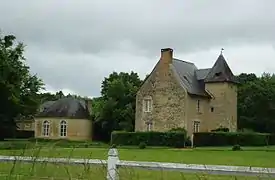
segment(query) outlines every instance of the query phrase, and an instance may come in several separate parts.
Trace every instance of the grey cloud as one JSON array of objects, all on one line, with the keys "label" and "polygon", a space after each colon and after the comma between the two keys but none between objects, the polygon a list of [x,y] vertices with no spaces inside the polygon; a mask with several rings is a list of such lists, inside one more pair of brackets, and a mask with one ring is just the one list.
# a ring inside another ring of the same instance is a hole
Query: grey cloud
[{"label": "grey cloud", "polygon": [[148,58],[141,56],[134,56],[130,54],[126,53],[118,52],[110,52],[106,54],[92,55],[93,54],[75,53],[73,54],[69,53],[49,51],[43,49],[27,47],[26,51],[26,56],[29,64],[33,73],[37,73],[39,77],[41,77],[46,85],[50,85],[51,89],[59,90],[64,89],[69,89],[82,95],[87,96],[99,96],[99,91],[101,84],[102,80],[107,76],[114,71],[122,72],[120,71],[128,72],[132,71],[141,73],[141,78],[144,78],[144,75],[150,71],[155,61],[148,62]]},{"label": "grey cloud", "polygon": [[[275,45],[275,13],[273,9],[275,1],[271,0],[209,0],[205,1],[197,0],[152,0],[148,1],[142,0],[137,1],[121,0],[114,1],[106,0],[39,0],[26,0],[22,1],[14,0],[5,1],[0,0],[0,29],[7,33],[12,33],[27,45],[27,57],[33,71],[39,73],[46,83],[56,89],[67,88],[84,95],[99,95],[100,81],[111,72],[117,70],[125,71],[134,70],[143,75],[151,70],[159,54],[159,49],[165,47],[172,47],[179,54],[201,59],[209,60],[210,56],[196,55],[201,52],[206,52],[223,47],[234,48],[240,53],[235,47],[257,45]],[[241,53],[249,53],[249,50]],[[274,58],[273,53],[270,59]]]},{"label": "grey cloud", "polygon": [[91,1],[87,0],[77,1],[71,0],[51,1],[25,1],[21,3],[17,1],[11,0],[0,8],[2,13],[9,16],[9,18],[1,19],[1,24],[4,24],[8,30],[14,31],[24,39],[30,42],[43,43],[45,45],[60,46],[68,51],[82,51],[92,53],[97,53],[115,48],[120,41],[126,40],[131,42],[140,49],[145,49],[149,52],[160,48],[164,46],[172,46],[182,51],[191,51],[207,48],[222,43],[231,43],[232,41],[251,42],[256,42],[260,41],[267,42],[275,39],[274,31],[275,29],[275,13],[273,9],[275,2],[271,0],[233,0],[229,1],[221,0],[210,0],[206,2],[190,0],[186,0],[162,1],[153,0],[149,1],[142,0],[134,2],[125,0],[121,0],[113,2],[109,1],[95,0]]}]

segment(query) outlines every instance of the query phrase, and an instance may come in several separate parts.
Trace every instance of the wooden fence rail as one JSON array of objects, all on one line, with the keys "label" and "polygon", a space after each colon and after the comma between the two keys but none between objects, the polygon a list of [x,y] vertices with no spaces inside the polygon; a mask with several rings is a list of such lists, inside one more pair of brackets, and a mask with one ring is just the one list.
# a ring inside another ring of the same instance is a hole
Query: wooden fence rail
[{"label": "wooden fence rail", "polygon": [[203,173],[221,175],[246,176],[255,176],[264,177],[275,178],[275,168],[250,167],[238,166],[209,165],[187,164],[174,163],[154,162],[125,161],[119,159],[118,153],[117,149],[110,149],[108,153],[108,160],[92,159],[84,159],[62,158],[42,158],[19,156],[0,156],[0,162],[12,162],[16,161],[28,163],[44,163],[63,164],[80,165],[78,164],[103,165],[107,165],[107,180],[119,180],[118,171],[119,167],[126,167],[146,169],[153,170],[174,171],[190,173]]}]

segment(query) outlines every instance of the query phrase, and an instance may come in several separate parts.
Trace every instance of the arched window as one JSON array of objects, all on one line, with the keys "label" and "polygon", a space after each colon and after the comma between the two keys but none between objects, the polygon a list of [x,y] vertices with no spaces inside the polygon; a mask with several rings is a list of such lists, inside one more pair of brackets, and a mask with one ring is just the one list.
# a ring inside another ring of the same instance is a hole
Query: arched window
[{"label": "arched window", "polygon": [[42,131],[42,135],[45,136],[49,136],[49,131],[50,125],[49,121],[45,120],[46,121],[43,121]]},{"label": "arched window", "polygon": [[67,122],[64,120],[63,119],[60,123],[60,136],[62,137],[66,137],[67,135]]}]

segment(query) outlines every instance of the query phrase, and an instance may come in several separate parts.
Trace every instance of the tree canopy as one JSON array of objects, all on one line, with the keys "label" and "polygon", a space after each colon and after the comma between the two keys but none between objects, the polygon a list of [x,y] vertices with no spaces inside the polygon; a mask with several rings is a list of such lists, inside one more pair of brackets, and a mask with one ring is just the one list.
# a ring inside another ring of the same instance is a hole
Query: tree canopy
[{"label": "tree canopy", "polygon": [[93,116],[95,124],[95,129],[98,139],[108,140],[110,136],[110,133],[114,130],[134,131],[135,109],[135,97],[138,90],[142,82],[139,77],[138,74],[133,72],[129,73],[119,72],[121,73],[114,72],[104,79],[102,83],[101,97],[93,99]]},{"label": "tree canopy", "polygon": [[15,36],[11,35],[4,36],[0,34],[0,93],[0,101],[2,105],[0,109],[0,119],[1,127],[10,128],[8,129],[15,128],[15,118],[19,118],[21,116],[28,116],[33,115],[36,110],[39,103],[38,92],[43,88],[43,84],[42,80],[35,75],[32,75],[29,70],[29,68],[26,64],[24,54],[24,47],[23,43],[17,42]]},{"label": "tree canopy", "polygon": [[271,132],[275,133],[275,76],[265,73],[260,77],[258,77],[254,74],[246,74],[242,73],[238,77],[241,83],[238,88],[238,129],[247,129],[252,130],[258,132]]}]

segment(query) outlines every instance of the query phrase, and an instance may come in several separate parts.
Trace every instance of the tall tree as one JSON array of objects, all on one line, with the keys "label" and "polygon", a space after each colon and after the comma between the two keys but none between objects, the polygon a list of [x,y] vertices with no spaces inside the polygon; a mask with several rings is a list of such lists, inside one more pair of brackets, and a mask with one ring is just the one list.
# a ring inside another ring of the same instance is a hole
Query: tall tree
[{"label": "tall tree", "polygon": [[16,43],[16,36],[10,35],[4,36],[0,34],[0,93],[0,101],[2,105],[0,109],[0,127],[8,129],[15,129],[15,118],[22,116],[27,116],[31,115],[35,113],[39,102],[38,97],[39,99],[38,93],[43,87],[42,80],[35,75],[30,74],[29,69],[25,62],[25,58],[23,54],[24,50],[24,46],[23,43]]},{"label": "tall tree", "polygon": [[54,101],[58,100],[58,97],[56,95],[49,92],[44,92],[46,93],[40,93],[39,96],[40,96],[40,100],[41,104],[47,101]]},{"label": "tall tree", "polygon": [[241,129],[250,129],[254,131],[261,132],[271,132],[275,133],[275,128],[274,130],[275,122],[275,79],[274,75],[272,75],[265,73],[260,77],[258,78],[253,74],[244,74],[244,73],[239,76],[240,81],[242,81],[238,89],[238,127]]},{"label": "tall tree", "polygon": [[139,77],[138,74],[133,72],[129,73],[120,72],[120,73],[114,72],[103,80],[101,93],[102,97],[93,100],[93,115],[95,122],[95,126],[97,131],[101,131],[95,136],[100,136],[107,140],[110,138],[110,133],[114,130],[134,131],[135,109],[135,97],[138,90],[142,82]]}]

